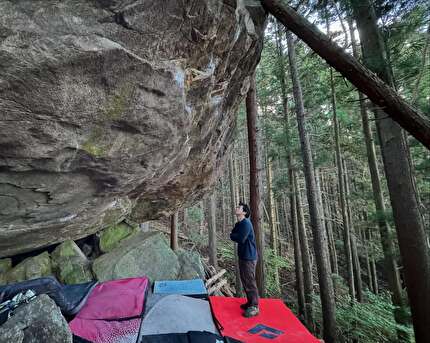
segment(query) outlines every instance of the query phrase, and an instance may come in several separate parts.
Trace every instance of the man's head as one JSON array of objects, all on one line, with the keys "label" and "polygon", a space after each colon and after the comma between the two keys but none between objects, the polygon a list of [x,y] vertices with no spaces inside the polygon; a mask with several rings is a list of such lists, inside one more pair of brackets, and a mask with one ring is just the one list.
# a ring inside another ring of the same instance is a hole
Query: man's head
[{"label": "man's head", "polygon": [[249,218],[250,214],[250,210],[247,204],[243,203],[244,202],[239,202],[238,206],[236,208],[235,213],[238,219]]}]

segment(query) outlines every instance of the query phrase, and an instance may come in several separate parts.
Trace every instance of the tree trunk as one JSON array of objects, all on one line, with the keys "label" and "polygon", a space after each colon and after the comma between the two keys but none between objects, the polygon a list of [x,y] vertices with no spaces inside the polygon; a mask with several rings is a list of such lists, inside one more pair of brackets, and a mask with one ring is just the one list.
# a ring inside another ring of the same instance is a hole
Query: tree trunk
[{"label": "tree trunk", "polygon": [[[242,165],[241,161],[242,157],[241,156],[237,156],[235,162],[235,166],[236,178],[238,190],[238,199],[239,201],[243,201],[244,197],[243,190],[244,192],[243,185],[242,169]],[[239,146],[241,145],[239,144],[238,144]]]},{"label": "tree trunk", "polygon": [[[374,255],[375,255],[374,249],[373,246],[371,250],[370,263],[371,267],[372,287],[373,289],[375,294],[378,294],[379,292],[378,279],[377,275],[375,259]],[[368,229],[368,241],[371,247],[373,244],[373,237],[372,230]]]},{"label": "tree trunk", "polygon": [[365,234],[365,228],[364,230],[360,230],[361,236],[361,240],[363,243],[365,257],[366,265],[367,281],[369,288],[369,290],[375,294],[377,294],[376,293],[373,287],[372,277],[372,273],[370,265],[370,259],[368,246],[370,243],[370,241],[367,241]]},{"label": "tree trunk", "polygon": [[313,240],[317,266],[320,289],[320,293],[323,315],[324,339],[326,343],[331,343],[336,341],[336,326],[335,309],[333,285],[331,277],[328,253],[327,240],[321,224],[321,216],[316,195],[316,191],[314,169],[311,148],[308,135],[305,126],[305,116],[300,81],[298,77],[294,47],[292,35],[288,32],[287,37],[289,61],[295,104],[296,113],[303,159],[310,218],[313,236]]},{"label": "tree trunk", "polygon": [[[241,159],[242,169],[242,190],[243,188],[242,197],[242,202],[243,200],[246,204],[247,203],[247,199],[246,184],[247,186],[246,177],[246,157],[248,157],[244,154]],[[245,145],[245,144],[243,144],[242,151],[246,152]]]},{"label": "tree trunk", "polygon": [[[230,209],[231,213],[232,227],[236,221],[235,210],[236,206],[238,205],[238,201],[237,190],[235,183],[234,170],[234,160],[230,157],[228,164],[229,168],[230,198],[231,207]],[[236,297],[242,297],[242,288],[240,276],[238,256],[237,253],[237,243],[234,243],[235,267],[235,281]]]},{"label": "tree trunk", "polygon": [[281,219],[281,213],[279,209],[279,202],[275,200],[275,222],[277,246],[277,254],[280,255],[282,250],[281,243],[283,235],[282,236]]},{"label": "tree trunk", "polygon": [[297,174],[294,172],[292,176],[295,192],[298,225],[299,239],[301,246],[301,252],[303,263],[304,282],[305,302],[305,315],[307,326],[311,332],[315,330],[315,325],[313,315],[313,283],[312,266],[311,257],[308,245],[304,215],[302,206],[301,193],[300,188],[298,183]]},{"label": "tree trunk", "polygon": [[337,185],[338,184],[337,180],[333,180],[333,178],[330,178],[328,188],[329,186],[329,194],[331,194],[333,198],[330,204],[333,221],[333,231],[335,238],[336,236],[336,240],[342,239],[340,232],[343,231],[340,224],[341,220],[338,218],[342,217],[339,214],[339,210],[337,205],[339,204],[338,198],[338,194]]},{"label": "tree trunk", "polygon": [[199,203],[199,207],[201,211],[202,215],[201,220],[200,218],[199,229],[199,234],[202,235],[203,235],[204,228],[205,224],[205,210],[204,206],[203,201],[200,201]]},{"label": "tree trunk", "polygon": [[276,220],[275,205],[272,186],[272,164],[271,160],[267,157],[267,164],[266,162],[267,170],[267,181],[268,203],[269,215],[270,235],[271,247],[275,255],[277,255],[277,240]]},{"label": "tree trunk", "polygon": [[321,173],[323,191],[324,189],[323,204],[324,215],[326,219],[326,228],[329,246],[329,250],[332,270],[332,273],[339,274],[338,265],[337,253],[333,233],[333,219],[331,214],[328,193],[328,187],[326,184],[325,179]]},{"label": "tree trunk", "polygon": [[412,107],[405,101],[388,85],[346,52],[323,33],[314,25],[309,22],[302,16],[289,6],[279,0],[262,0],[263,4],[269,12],[277,18],[287,28],[293,32],[318,54],[345,77],[374,103],[384,109],[387,114],[425,146],[430,150],[430,120],[418,110]]},{"label": "tree trunk", "polygon": [[[278,254],[278,239],[276,211],[276,207],[273,194],[272,183],[272,162],[268,156],[266,160],[267,172],[267,185],[269,214],[270,238],[271,248],[275,256],[279,255]],[[274,281],[275,285],[275,289],[280,291],[280,285],[278,269],[275,266],[274,271],[275,280]]]},{"label": "tree trunk", "polygon": [[374,291],[375,294],[378,294],[379,292],[378,282],[376,266],[375,260],[373,256],[372,257],[370,263],[371,263],[372,279],[372,287]]},{"label": "tree trunk", "polygon": [[[309,329],[313,329],[313,320],[309,323],[305,306],[305,293],[304,282],[303,263],[300,238],[299,233],[298,213],[297,200],[296,177],[294,167],[294,160],[292,152],[288,110],[288,102],[286,89],[284,57],[281,45],[281,37],[282,37],[279,26],[277,26],[277,43],[278,61],[280,68],[280,72],[279,79],[281,86],[283,106],[284,126],[287,139],[286,150],[287,148],[288,177],[290,194],[289,195],[291,219],[291,224],[293,237],[295,264],[296,286],[299,318],[303,319],[306,322]],[[312,293],[312,277],[310,277],[310,288]],[[308,266],[310,268],[310,260]]]},{"label": "tree trunk", "polygon": [[223,179],[225,178],[221,178],[221,183],[220,181],[221,187],[220,193],[219,195],[221,202],[221,207],[222,225],[222,229],[221,231],[224,235],[226,232],[227,223],[226,220],[226,212],[224,194],[224,183]]},{"label": "tree trunk", "polygon": [[351,247],[350,229],[349,227],[346,204],[346,196],[344,180],[344,172],[342,162],[342,158],[340,146],[339,123],[337,117],[336,100],[336,96],[335,92],[333,71],[330,67],[330,76],[331,98],[333,115],[333,119],[335,148],[335,157],[337,168],[338,183],[339,191],[340,207],[342,216],[343,230],[343,238],[345,258],[347,270],[349,292],[351,299],[355,299],[354,273],[353,270],[353,261]]},{"label": "tree trunk", "polygon": [[[430,317],[428,313],[430,306],[430,260],[429,251],[426,246],[424,229],[421,214],[420,214],[407,152],[408,147],[401,129],[399,125],[385,115],[381,109],[376,109],[375,114],[387,181],[400,250],[404,267],[405,278],[412,316],[416,342],[419,343],[430,342]],[[364,63],[390,85],[394,85],[385,57],[385,47],[382,41],[377,25],[377,21],[373,6],[368,0],[352,1],[353,9],[359,31],[363,54]]]},{"label": "tree trunk", "polygon": [[282,194],[279,198],[279,202],[277,206],[278,210],[279,240],[280,242],[279,247],[280,247],[279,254],[281,256],[285,256],[288,247],[290,242],[292,243],[292,239],[289,222],[288,215],[288,202],[286,194]]},{"label": "tree trunk", "polygon": [[216,268],[218,267],[217,262],[217,256],[216,251],[217,247],[216,232],[216,197],[215,190],[211,195],[209,199],[209,233],[209,264],[215,267]]},{"label": "tree trunk", "polygon": [[345,160],[343,160],[344,176],[345,180],[346,202],[348,217],[348,225],[350,229],[351,248],[353,264],[354,278],[355,282],[356,298],[358,302],[363,302],[363,294],[361,274],[361,268],[357,248],[357,237],[355,229],[353,222],[350,203],[350,197],[349,182],[348,171],[347,166]]},{"label": "tree trunk", "polygon": [[265,278],[264,271],[263,248],[264,250],[264,233],[261,226],[261,213],[260,208],[261,204],[260,191],[260,169],[258,163],[260,160],[259,151],[257,141],[257,132],[258,128],[257,121],[257,108],[256,95],[255,74],[251,77],[250,86],[247,94],[246,101],[247,122],[248,134],[249,157],[250,165],[250,175],[249,184],[250,198],[251,220],[253,225],[258,253],[258,259],[256,271],[256,280],[260,295],[263,297],[265,293],[264,278]]},{"label": "tree trunk", "polygon": [[371,277],[372,283],[372,287],[374,291],[375,295],[379,293],[378,280],[377,276],[376,265],[374,256],[375,254],[373,244],[373,237],[372,230],[368,228],[367,233],[367,239],[371,248],[370,259]]},{"label": "tree trunk", "polygon": [[[322,192],[320,176],[320,170],[319,168],[315,168],[315,176],[316,192],[319,209],[319,212],[321,216],[321,221],[322,229],[324,230],[326,238],[327,238],[327,254],[330,258],[330,250],[329,246],[330,242],[329,241],[329,237],[327,233],[326,220],[324,213],[322,196]],[[330,271],[332,270],[331,262],[331,258],[329,259]]]},{"label": "tree trunk", "polygon": [[292,225],[293,235],[294,250],[295,262],[296,286],[297,295],[298,301],[298,309],[299,315],[304,319],[310,329],[313,327],[313,323],[309,323],[307,319],[305,300],[304,278],[302,256],[301,249],[301,245],[299,233],[299,228],[297,212],[297,201],[296,197],[297,191],[295,187],[295,183],[292,181],[295,177],[295,171],[291,168],[289,168],[290,190],[290,207]]},{"label": "tree trunk", "polygon": [[189,209],[185,208],[183,210],[183,230],[186,235],[190,232],[187,231],[189,231],[188,214],[188,210]]},{"label": "tree trunk", "polygon": [[173,251],[179,250],[178,249],[178,212],[176,212],[172,215],[171,216],[171,227],[170,242],[170,246]]},{"label": "tree trunk", "polygon": [[[399,309],[394,311],[396,320],[399,324],[405,324],[405,318],[400,314],[406,311],[404,302],[402,298],[402,294],[400,278],[394,254],[394,250],[392,233],[387,218],[385,206],[381,186],[380,176],[378,167],[374,141],[363,94],[358,92],[359,103],[362,122],[363,135],[365,140],[368,164],[371,178],[373,194],[377,218],[377,223],[379,228],[382,248],[384,256],[384,269],[388,282],[393,304]],[[357,59],[359,55],[354,33],[352,20],[350,19],[348,22],[352,45],[353,54]],[[377,281],[373,284],[376,285],[375,294],[378,294]],[[374,263],[373,255],[371,259]]]}]

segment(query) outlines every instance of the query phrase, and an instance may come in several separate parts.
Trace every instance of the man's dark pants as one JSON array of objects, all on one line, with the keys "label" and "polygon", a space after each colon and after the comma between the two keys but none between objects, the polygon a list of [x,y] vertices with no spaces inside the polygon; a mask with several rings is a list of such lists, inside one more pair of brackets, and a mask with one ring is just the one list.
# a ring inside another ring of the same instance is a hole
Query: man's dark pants
[{"label": "man's dark pants", "polygon": [[246,294],[247,300],[249,306],[258,306],[259,299],[258,290],[255,277],[255,273],[257,261],[251,261],[239,259],[239,268],[242,285]]}]

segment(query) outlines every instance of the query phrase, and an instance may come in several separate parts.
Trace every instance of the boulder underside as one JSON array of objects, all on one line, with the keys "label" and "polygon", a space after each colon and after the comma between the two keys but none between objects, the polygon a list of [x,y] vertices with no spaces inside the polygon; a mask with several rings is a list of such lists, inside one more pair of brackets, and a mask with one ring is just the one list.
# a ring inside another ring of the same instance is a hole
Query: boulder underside
[{"label": "boulder underside", "polygon": [[224,161],[233,132],[236,111],[248,88],[250,78],[260,57],[266,16],[258,0],[145,1],[93,0],[50,0],[40,1],[22,0],[12,1],[0,0],[0,257],[16,254],[70,239],[75,240],[119,222],[126,216],[138,222],[160,217],[200,198],[214,183]]}]

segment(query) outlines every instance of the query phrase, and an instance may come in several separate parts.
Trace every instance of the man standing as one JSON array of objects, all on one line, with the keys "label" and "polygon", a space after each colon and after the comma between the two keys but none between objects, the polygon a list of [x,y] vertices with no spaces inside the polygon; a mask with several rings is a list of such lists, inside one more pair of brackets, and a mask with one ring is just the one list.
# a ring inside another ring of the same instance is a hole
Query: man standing
[{"label": "man standing", "polygon": [[245,310],[244,316],[248,318],[258,315],[259,311],[258,305],[259,299],[258,290],[255,278],[255,273],[257,261],[257,254],[255,238],[253,227],[251,221],[249,220],[250,212],[249,206],[241,202],[235,210],[235,214],[238,220],[233,229],[230,235],[231,240],[238,243],[239,268],[241,281],[247,297],[247,302],[241,305],[240,307]]}]

